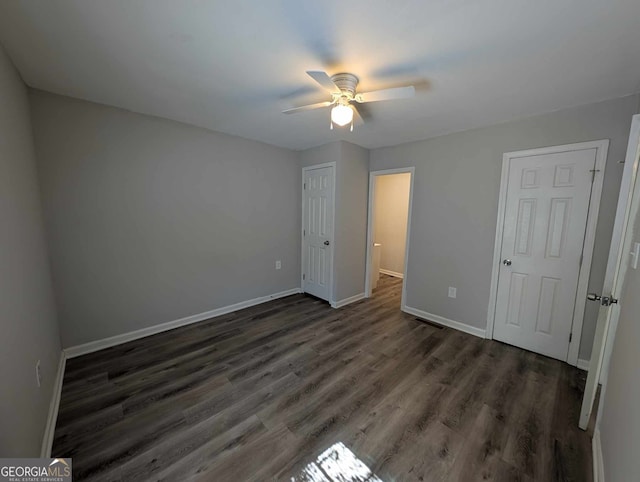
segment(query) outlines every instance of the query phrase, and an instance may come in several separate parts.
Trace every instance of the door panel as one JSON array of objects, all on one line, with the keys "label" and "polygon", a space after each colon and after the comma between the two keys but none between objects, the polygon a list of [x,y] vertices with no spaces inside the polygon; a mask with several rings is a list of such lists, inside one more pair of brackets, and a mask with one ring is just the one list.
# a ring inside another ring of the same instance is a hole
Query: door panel
[{"label": "door panel", "polygon": [[[640,114],[633,116],[625,159],[609,254],[601,296],[610,296],[617,299],[622,297],[622,289],[629,265],[629,254],[632,250],[634,228],[638,229],[632,222],[640,210],[640,184],[638,180],[638,168],[640,164]],[[599,311],[593,342],[591,356],[578,427],[587,430],[599,383],[603,383],[600,397],[606,396],[609,365],[620,313],[620,304],[625,301],[620,298],[620,302],[609,306],[601,305]],[[600,403],[596,426],[597,431],[602,408],[605,404]]]},{"label": "door panel", "polygon": [[330,297],[330,280],[331,258],[333,254],[333,248],[331,244],[333,239],[333,197],[334,193],[333,184],[333,166],[305,171],[304,183],[303,252],[305,256],[303,260],[304,274],[303,287],[305,292],[329,301]]},{"label": "door panel", "polygon": [[510,160],[501,258],[512,262],[501,265],[498,286],[494,338],[532,351],[563,360],[567,358],[583,246],[597,149],[583,149],[574,151],[514,158]]},{"label": "door panel", "polygon": [[509,289],[508,311],[507,322],[509,324],[517,326],[521,326],[521,321],[523,317],[523,312],[525,307],[526,289],[528,275],[521,273],[511,273],[511,277]]},{"label": "door panel", "polygon": [[536,332],[551,335],[554,318],[554,314],[556,302],[556,294],[561,281],[560,279],[549,277],[542,277],[540,291],[540,298],[538,304],[538,314],[536,324]]}]

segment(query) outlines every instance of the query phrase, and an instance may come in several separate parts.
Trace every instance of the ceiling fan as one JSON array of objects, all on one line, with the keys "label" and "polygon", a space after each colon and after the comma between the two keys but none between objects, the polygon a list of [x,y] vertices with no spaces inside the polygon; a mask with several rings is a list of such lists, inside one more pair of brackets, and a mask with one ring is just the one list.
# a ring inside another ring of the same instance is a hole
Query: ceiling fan
[{"label": "ceiling fan", "polygon": [[354,117],[359,124],[364,122],[358,112],[355,104],[362,103],[403,99],[413,97],[415,93],[415,86],[409,86],[385,89],[362,93],[355,92],[359,81],[358,77],[350,73],[340,73],[330,76],[324,71],[307,71],[306,73],[331,94],[333,100],[287,109],[282,112],[286,114],[290,114],[332,106],[330,128],[333,129],[334,124],[341,126],[351,125],[350,130],[353,131]]}]

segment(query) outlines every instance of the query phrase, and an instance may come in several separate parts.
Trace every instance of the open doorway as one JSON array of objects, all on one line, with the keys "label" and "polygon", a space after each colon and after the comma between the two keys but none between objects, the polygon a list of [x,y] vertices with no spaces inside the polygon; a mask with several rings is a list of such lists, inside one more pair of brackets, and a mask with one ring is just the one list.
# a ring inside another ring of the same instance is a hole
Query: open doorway
[{"label": "open doorway", "polygon": [[407,280],[407,269],[414,169],[414,167],[370,172],[367,250],[366,283],[365,294],[368,298],[401,286],[401,307],[405,304],[405,287]]}]

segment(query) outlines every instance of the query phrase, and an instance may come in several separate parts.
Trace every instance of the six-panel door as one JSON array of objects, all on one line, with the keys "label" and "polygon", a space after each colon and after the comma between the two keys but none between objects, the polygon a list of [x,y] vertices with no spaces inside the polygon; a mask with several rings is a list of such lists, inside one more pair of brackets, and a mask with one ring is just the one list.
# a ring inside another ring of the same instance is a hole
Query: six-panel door
[{"label": "six-panel door", "polygon": [[331,243],[333,236],[333,167],[325,167],[306,171],[304,182],[303,247],[304,291],[315,296],[329,301],[331,259],[333,253]]},{"label": "six-panel door", "polygon": [[494,338],[529,350],[562,360],[567,358],[583,246],[597,149],[584,149],[551,154],[514,158],[510,162],[502,247],[502,257],[498,285]]}]

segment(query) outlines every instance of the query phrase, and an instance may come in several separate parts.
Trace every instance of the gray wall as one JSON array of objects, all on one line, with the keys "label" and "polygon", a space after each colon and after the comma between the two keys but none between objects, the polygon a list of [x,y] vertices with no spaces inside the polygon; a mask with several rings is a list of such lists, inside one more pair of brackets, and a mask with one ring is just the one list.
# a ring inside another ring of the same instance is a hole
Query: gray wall
[{"label": "gray wall", "polygon": [[[47,231],[51,254],[63,345],[68,347],[162,323],[299,286],[300,220],[299,166],[295,152],[162,119],[131,113],[123,110],[35,91],[31,95],[35,139]],[[275,260],[282,260],[282,270],[275,271]]]},{"label": "gray wall", "polygon": [[[416,166],[409,257],[407,271],[407,305],[479,328],[485,328],[489,296],[502,158],[503,152],[600,139],[611,139],[589,288],[598,292],[602,287],[622,169],[618,161],[624,159],[631,117],[637,111],[638,95],[559,111],[508,123],[371,151],[370,170],[409,166]],[[589,359],[597,314],[596,305],[587,305],[579,358]],[[447,298],[447,286],[457,286],[457,299]]]},{"label": "gray wall", "polygon": [[365,277],[366,249],[369,160],[369,151],[356,145],[341,141],[341,158],[337,165],[336,200],[336,257],[335,261],[336,273],[335,300],[339,301],[359,294],[364,293]]},{"label": "gray wall", "polygon": [[[38,457],[61,352],[49,266],[45,243],[37,181],[27,90],[2,49],[0,48],[0,148],[0,334],[0,383],[2,387],[0,399],[0,457]],[[36,383],[35,368],[37,360],[41,361],[42,385],[39,389]]]},{"label": "gray wall", "polygon": [[329,162],[336,162],[335,210],[334,233],[334,270],[333,277],[334,283],[332,297],[333,301],[339,301],[364,292],[364,280],[365,274],[368,189],[368,175],[369,151],[356,145],[343,141],[338,141],[301,151],[298,155],[301,168]]},{"label": "gray wall", "polygon": [[306,167],[331,162],[338,162],[342,156],[341,145],[340,141],[330,143],[298,152],[299,162],[301,167]]},{"label": "gray wall", "polygon": [[[603,462],[606,482],[626,482],[638,479],[640,472],[640,459],[637,454],[640,443],[640,371],[639,367],[640,333],[640,324],[637,317],[640,312],[640,271],[629,268],[620,298],[620,316],[612,354],[600,421]],[[640,242],[640,212],[635,221],[634,241]]]}]

